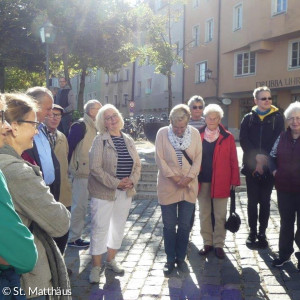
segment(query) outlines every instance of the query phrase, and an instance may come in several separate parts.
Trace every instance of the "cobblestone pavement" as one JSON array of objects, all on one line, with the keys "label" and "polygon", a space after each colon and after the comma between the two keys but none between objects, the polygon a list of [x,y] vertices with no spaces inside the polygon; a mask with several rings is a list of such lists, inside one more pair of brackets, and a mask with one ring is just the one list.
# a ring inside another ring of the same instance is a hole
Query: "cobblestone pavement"
[{"label": "cobblestone pavement", "polygon": [[[282,300],[291,299],[300,300],[300,274],[296,268],[297,261],[293,255],[292,260],[281,268],[273,268],[270,263],[278,250],[278,241],[280,221],[277,205],[275,190],[273,191],[271,205],[271,216],[267,233],[270,248],[251,250],[244,244],[248,234],[247,219],[247,199],[245,190],[241,189],[237,194],[237,210],[242,220],[241,228],[237,234],[227,233],[225,246],[226,258],[222,260],[217,259],[212,251],[207,257],[198,256],[198,250],[202,245],[199,221],[197,212],[189,246],[187,261],[190,270],[190,274],[184,274],[175,269],[168,278],[164,277],[162,270],[166,259],[163,246],[161,212],[156,200],[149,200],[137,199],[133,201],[126,225],[124,241],[116,259],[125,267],[125,274],[117,277],[111,270],[103,270],[99,285],[92,285],[88,283],[88,275],[91,268],[91,258],[88,250],[80,250],[72,248],[68,248],[65,255],[67,266],[72,269],[71,283],[73,299],[98,300],[102,299],[117,300],[133,300],[167,299],[176,300],[187,299],[196,300],[200,299],[207,300],[228,299],[232,300],[245,299],[249,300],[259,299]],[[89,239],[90,219],[87,215],[84,237]]]}]

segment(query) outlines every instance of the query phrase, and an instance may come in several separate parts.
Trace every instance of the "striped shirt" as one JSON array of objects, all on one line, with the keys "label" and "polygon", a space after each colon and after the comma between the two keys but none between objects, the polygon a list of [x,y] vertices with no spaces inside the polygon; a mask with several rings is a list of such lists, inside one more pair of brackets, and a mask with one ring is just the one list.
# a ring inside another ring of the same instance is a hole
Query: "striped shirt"
[{"label": "striped shirt", "polygon": [[117,167],[117,172],[116,177],[121,180],[122,179],[131,175],[133,164],[133,160],[129,153],[124,140],[123,137],[111,136],[112,140],[117,151],[118,156]]},{"label": "striped shirt", "polygon": [[202,127],[206,125],[205,120],[204,116],[203,118],[202,116],[200,120],[194,120],[190,119],[189,121],[189,125],[190,125],[194,127],[199,130]]},{"label": "striped shirt", "polygon": [[182,166],[182,160],[183,154],[181,150],[179,149],[175,149],[176,155],[180,166]]}]

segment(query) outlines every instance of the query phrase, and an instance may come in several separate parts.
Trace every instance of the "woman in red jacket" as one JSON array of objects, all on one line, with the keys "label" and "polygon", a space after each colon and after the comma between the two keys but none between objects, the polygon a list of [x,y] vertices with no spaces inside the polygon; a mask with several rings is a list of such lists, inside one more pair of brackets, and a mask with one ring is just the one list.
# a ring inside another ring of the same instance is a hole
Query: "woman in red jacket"
[{"label": "woman in red jacket", "polygon": [[[227,206],[227,201],[230,194],[230,190],[241,184],[240,180],[238,163],[236,147],[233,135],[223,127],[220,123],[224,113],[221,107],[216,104],[210,104],[204,109],[204,114],[206,125],[200,131],[203,146],[202,163],[200,173],[198,178],[200,187],[198,198],[199,204],[201,232],[204,246],[199,252],[200,255],[206,255],[215,247],[215,254],[218,258],[222,259],[226,256],[223,249],[225,240],[226,232],[224,225],[226,220]],[[212,207],[213,209],[215,222],[213,228],[211,216]]]}]

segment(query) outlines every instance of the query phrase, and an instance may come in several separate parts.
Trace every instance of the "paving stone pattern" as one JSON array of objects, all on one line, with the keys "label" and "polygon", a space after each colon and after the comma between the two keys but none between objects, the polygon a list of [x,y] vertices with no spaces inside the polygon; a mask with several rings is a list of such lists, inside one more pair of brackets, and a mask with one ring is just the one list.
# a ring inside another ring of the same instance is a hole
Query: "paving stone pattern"
[{"label": "paving stone pattern", "polygon": [[[147,300],[162,299],[181,300],[185,299],[194,300],[238,300],[242,299],[251,300],[257,299],[284,300],[291,299],[300,300],[300,274],[296,268],[297,261],[293,255],[292,260],[281,268],[273,268],[270,263],[277,253],[280,221],[276,198],[276,191],[272,192],[271,215],[267,234],[270,246],[268,249],[250,249],[244,244],[248,234],[247,217],[247,199],[245,189],[241,188],[237,193],[236,202],[237,210],[242,220],[241,228],[237,234],[227,233],[225,246],[226,258],[222,260],[217,259],[212,251],[207,257],[198,256],[198,252],[202,244],[197,206],[196,217],[188,249],[187,262],[190,270],[190,274],[183,274],[176,268],[169,277],[165,277],[162,270],[166,260],[162,236],[163,230],[160,208],[156,199],[137,199],[133,200],[129,216],[126,224],[124,241],[116,259],[125,267],[125,274],[121,276],[115,275],[112,271],[103,269],[99,284],[89,284],[88,277],[91,266],[91,258],[88,250],[80,250],[72,248],[68,248],[65,255],[67,266],[72,269],[71,283],[73,299],[96,300]],[[88,214],[83,238],[89,239],[90,223],[90,217]]]}]

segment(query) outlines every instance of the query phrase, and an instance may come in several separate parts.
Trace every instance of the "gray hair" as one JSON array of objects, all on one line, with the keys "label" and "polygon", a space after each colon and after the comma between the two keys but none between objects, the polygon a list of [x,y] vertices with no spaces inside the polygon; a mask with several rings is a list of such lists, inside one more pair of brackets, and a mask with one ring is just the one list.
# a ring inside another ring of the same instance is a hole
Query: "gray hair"
[{"label": "gray hair", "polygon": [[300,102],[298,101],[291,103],[286,109],[284,112],[284,115],[287,120],[293,112],[299,112],[300,110]]},{"label": "gray hair", "polygon": [[206,107],[205,108],[203,113],[204,117],[208,116],[211,113],[218,113],[221,120],[223,118],[224,114],[224,112],[220,105],[216,104],[210,104]]},{"label": "gray hair", "polygon": [[259,93],[263,91],[266,91],[270,93],[271,95],[271,90],[266,86],[260,86],[262,87],[258,87],[254,90],[253,95],[254,99],[257,99]]},{"label": "gray hair", "polygon": [[96,117],[96,122],[95,120],[96,127],[100,134],[102,134],[107,131],[107,128],[105,126],[105,120],[104,116],[105,112],[109,109],[113,109],[118,115],[121,123],[121,128],[119,129],[123,129],[124,125],[124,121],[122,116],[118,109],[113,105],[111,104],[106,104],[100,108]]},{"label": "gray hair", "polygon": [[205,107],[205,103],[203,98],[201,96],[195,95],[193,96],[189,99],[189,100],[187,104],[190,108],[191,109],[194,104],[196,103],[200,103],[204,106],[202,107]]},{"label": "gray hair", "polygon": [[170,118],[171,124],[178,121],[186,120],[187,122],[188,123],[190,119],[190,115],[191,115],[189,107],[185,104],[178,104],[171,110],[169,118]]},{"label": "gray hair", "polygon": [[84,105],[84,112],[89,115],[90,109],[92,109],[94,106],[94,104],[98,104],[102,105],[101,104],[98,100],[94,99],[90,100]]},{"label": "gray hair", "polygon": [[38,103],[38,104],[42,103],[43,100],[46,95],[49,96],[54,102],[52,93],[48,88],[36,86],[28,89],[25,94],[30,96],[35,99]]}]

